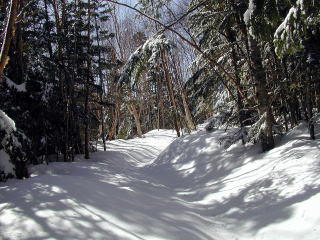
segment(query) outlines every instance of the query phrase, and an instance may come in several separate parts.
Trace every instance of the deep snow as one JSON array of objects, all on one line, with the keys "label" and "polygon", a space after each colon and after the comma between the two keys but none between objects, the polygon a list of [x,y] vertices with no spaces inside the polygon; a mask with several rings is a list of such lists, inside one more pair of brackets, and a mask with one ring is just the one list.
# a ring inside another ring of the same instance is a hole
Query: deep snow
[{"label": "deep snow", "polygon": [[262,239],[269,240],[318,240],[320,235],[320,217],[319,213],[320,193],[320,141],[309,140],[306,125],[300,125],[280,140],[276,148],[266,153],[261,153],[259,146],[236,144],[227,149],[222,148],[219,141],[226,133],[221,130],[209,133],[203,130],[175,139],[175,133],[169,130],[151,131],[141,139],[109,141],[106,152],[100,151],[91,155],[92,159],[88,161],[80,159],[73,163],[52,163],[35,167],[31,178],[23,181],[13,180],[0,184],[0,238],[16,240],[23,239],[93,239],[196,240]]}]

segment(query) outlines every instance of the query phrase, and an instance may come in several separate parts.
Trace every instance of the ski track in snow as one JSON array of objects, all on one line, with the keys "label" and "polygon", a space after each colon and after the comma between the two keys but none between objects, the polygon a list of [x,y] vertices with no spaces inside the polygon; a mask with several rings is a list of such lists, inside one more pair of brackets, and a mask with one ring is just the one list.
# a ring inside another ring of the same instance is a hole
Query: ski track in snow
[{"label": "ski track in snow", "polygon": [[219,138],[227,134],[220,130],[210,133],[200,130],[195,133],[176,139],[174,131],[164,130],[154,130],[146,134],[144,139],[116,140],[108,143],[106,153],[101,150],[91,155],[91,160],[85,161],[81,158],[72,163],[54,163],[34,167],[32,177],[23,181],[11,180],[6,183],[0,183],[0,238],[14,240],[67,239],[162,240],[238,240],[242,239],[281,240],[318,240],[320,235],[320,218],[319,214],[320,190],[320,157],[319,140],[313,141],[309,140],[305,125],[301,125],[280,140],[276,148],[266,153],[260,153],[258,146],[236,144],[225,150],[219,145]]}]

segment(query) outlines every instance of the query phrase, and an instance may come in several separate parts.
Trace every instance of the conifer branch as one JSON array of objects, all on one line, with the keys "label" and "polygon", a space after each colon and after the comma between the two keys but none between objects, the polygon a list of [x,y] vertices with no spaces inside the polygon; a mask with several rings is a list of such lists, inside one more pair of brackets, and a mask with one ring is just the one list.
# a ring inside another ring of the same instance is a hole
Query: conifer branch
[{"label": "conifer branch", "polygon": [[[198,8],[193,8],[187,12],[188,14],[185,14],[181,17],[174,23],[167,25],[163,23],[159,20],[145,13],[138,9],[127,4],[118,2],[113,0],[106,0],[106,1],[122,6],[126,7],[136,12],[150,20],[155,22],[159,24],[159,25],[163,27],[164,28],[158,32],[163,32],[167,30],[171,31],[173,33],[178,36],[181,40],[185,42],[200,53],[204,59],[205,59],[213,66],[218,68],[222,73],[226,75],[228,79],[232,81],[243,98],[245,98],[245,95],[240,87],[237,83],[235,78],[224,68],[214,59],[206,53],[195,43],[194,43],[185,37],[180,33],[176,30],[172,28],[173,25],[189,14],[193,11],[197,9]],[[227,83],[221,78],[220,79],[223,85],[227,87]],[[236,97],[230,90],[229,90],[231,96],[235,101]],[[198,6],[201,5],[200,3]]]}]

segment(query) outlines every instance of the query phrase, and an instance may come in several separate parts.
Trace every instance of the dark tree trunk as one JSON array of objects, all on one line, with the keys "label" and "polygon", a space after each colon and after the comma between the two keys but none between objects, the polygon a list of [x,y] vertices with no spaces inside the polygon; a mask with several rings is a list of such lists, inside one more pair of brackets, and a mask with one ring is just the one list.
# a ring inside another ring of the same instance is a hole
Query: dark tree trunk
[{"label": "dark tree trunk", "polygon": [[4,34],[5,32],[3,43],[1,48],[0,57],[0,81],[1,81],[5,67],[8,62],[8,55],[11,42],[14,35],[14,29],[17,15],[18,5],[18,0],[11,0],[11,4],[10,4],[8,20],[7,21],[6,26],[4,26]]},{"label": "dark tree trunk", "polygon": [[307,70],[308,80],[307,78],[306,95],[306,112],[308,120],[308,126],[311,140],[315,140],[315,129],[313,119],[313,111],[312,92],[311,88],[312,80],[312,74],[310,68],[308,68]]},{"label": "dark tree trunk", "polygon": [[88,0],[88,21],[87,44],[87,77],[85,87],[85,108],[84,112],[85,118],[85,133],[84,131],[85,137],[85,159],[89,159],[90,158],[89,153],[89,92],[89,87],[91,76],[91,72],[90,74],[91,68],[90,50],[91,48],[90,37],[91,27],[90,29],[91,15],[91,2],[92,1]]},{"label": "dark tree trunk", "polygon": [[266,119],[265,122],[265,126],[261,134],[260,139],[263,151],[267,151],[273,148],[275,143],[274,142],[273,134],[272,130],[273,122],[273,117],[271,109],[269,97],[267,91],[267,86],[266,75],[262,64],[261,53],[258,45],[256,40],[249,34],[248,36],[250,60],[252,69],[252,75],[253,81],[255,85],[255,92],[256,98],[258,105],[258,113],[261,118],[264,114]]}]

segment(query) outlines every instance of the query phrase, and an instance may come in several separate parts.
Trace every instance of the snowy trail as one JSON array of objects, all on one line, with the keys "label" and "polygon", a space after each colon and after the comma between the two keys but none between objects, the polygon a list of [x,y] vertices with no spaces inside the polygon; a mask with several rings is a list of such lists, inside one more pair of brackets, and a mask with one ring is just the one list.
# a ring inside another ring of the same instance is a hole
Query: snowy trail
[{"label": "snowy trail", "polygon": [[117,140],[108,143],[108,151],[94,153],[90,161],[79,160],[73,163],[53,163],[48,166],[42,165],[33,169],[33,177],[24,181],[13,180],[0,185],[0,238],[14,240],[39,239],[84,239],[175,240],[235,240],[245,239],[268,240],[317,240],[320,235],[320,216],[316,214],[320,200],[320,140],[309,141],[304,126],[300,126],[283,138],[276,148],[265,154],[260,154],[258,146],[242,146],[238,143],[226,150],[220,147],[219,139],[225,134],[222,130],[211,133],[202,131],[176,139],[174,132],[162,130],[147,133],[145,139]]},{"label": "snowy trail", "polygon": [[92,155],[92,162],[54,163],[36,170],[37,175],[25,181],[11,181],[0,187],[0,235],[5,239],[141,239],[214,239],[209,230],[213,223],[193,212],[191,207],[187,203],[177,199],[173,191],[152,179],[139,171],[141,167],[153,161],[162,150],[174,140],[174,132],[165,131],[160,134],[148,136],[143,139],[137,139],[126,141],[119,140],[111,142],[106,153],[100,152]]}]

